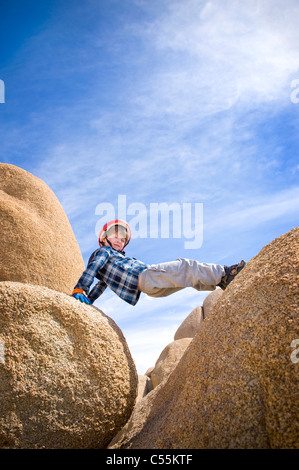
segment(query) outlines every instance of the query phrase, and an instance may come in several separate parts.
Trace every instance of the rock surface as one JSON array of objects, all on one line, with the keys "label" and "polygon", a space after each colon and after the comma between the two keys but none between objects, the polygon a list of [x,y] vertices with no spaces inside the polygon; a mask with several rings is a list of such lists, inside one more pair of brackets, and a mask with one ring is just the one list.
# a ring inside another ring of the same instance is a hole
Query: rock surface
[{"label": "rock surface", "polygon": [[198,306],[189,314],[181,324],[177,330],[174,336],[174,340],[179,340],[185,338],[193,338],[196,334],[203,320],[203,310],[202,306]]},{"label": "rock surface", "polygon": [[52,191],[43,181],[24,170],[13,165],[0,163],[0,206],[1,226],[0,241],[1,245],[0,266],[0,281],[12,281],[45,286],[49,288],[70,294],[84,269],[84,262],[77,242],[67,217],[57,198]]},{"label": "rock surface", "polygon": [[114,436],[125,424],[133,410],[137,393],[137,373],[125,339],[120,330],[112,320],[95,307],[86,305],[65,294],[43,287],[11,282],[0,282],[0,340],[4,346],[5,357],[0,366],[0,448],[65,448],[105,448]]},{"label": "rock surface", "polygon": [[145,375],[140,375],[142,374],[138,375],[138,392],[136,402],[137,402],[144,398],[152,389],[151,381],[149,377]]},{"label": "rock surface", "polygon": [[179,362],[183,355],[186,349],[189,345],[193,338],[182,338],[182,339],[174,341],[169,344],[164,348],[156,362],[155,366],[151,373],[151,381],[153,388],[157,387],[161,383],[168,378],[170,374],[175,368]]},{"label": "rock surface", "polygon": [[205,320],[183,357],[169,378],[138,403],[130,420],[111,444],[110,448],[188,449],[207,448],[299,448],[299,430],[298,426],[299,406],[298,390],[299,386],[298,362],[292,360],[292,346],[294,339],[299,338],[298,306],[299,240],[299,229],[295,228],[267,245],[249,262],[238,276],[223,293]]},{"label": "rock surface", "polygon": [[207,318],[213,308],[215,304],[222,295],[224,291],[222,289],[218,288],[214,291],[213,291],[204,299],[202,308],[203,310],[203,317],[204,319]]}]

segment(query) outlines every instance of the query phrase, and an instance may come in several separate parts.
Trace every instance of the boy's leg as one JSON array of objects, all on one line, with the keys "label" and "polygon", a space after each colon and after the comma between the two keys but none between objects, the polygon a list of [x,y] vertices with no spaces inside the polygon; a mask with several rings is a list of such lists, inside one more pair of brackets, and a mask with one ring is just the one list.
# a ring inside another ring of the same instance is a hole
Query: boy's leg
[{"label": "boy's leg", "polygon": [[195,260],[191,260],[183,258],[180,258],[174,261],[152,265],[140,274],[139,281],[139,287],[142,292],[154,297],[163,297],[171,294],[186,287],[192,287],[199,291],[206,290],[214,290],[221,280],[225,272],[223,266],[209,263],[201,263]]}]

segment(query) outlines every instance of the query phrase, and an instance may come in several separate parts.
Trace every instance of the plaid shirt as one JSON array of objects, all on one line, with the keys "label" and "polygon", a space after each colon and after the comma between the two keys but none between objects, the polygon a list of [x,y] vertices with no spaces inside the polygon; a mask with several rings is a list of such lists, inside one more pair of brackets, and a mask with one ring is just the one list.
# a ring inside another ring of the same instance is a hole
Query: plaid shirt
[{"label": "plaid shirt", "polygon": [[[89,299],[93,303],[104,291],[108,285],[117,295],[130,304],[135,305],[139,299],[140,295],[138,288],[138,278],[140,273],[149,266],[134,258],[130,258],[108,246],[103,246],[92,253],[88,262],[87,268],[83,273],[75,287],[75,288],[84,290]],[[93,283],[95,277],[100,281],[88,292]]]}]

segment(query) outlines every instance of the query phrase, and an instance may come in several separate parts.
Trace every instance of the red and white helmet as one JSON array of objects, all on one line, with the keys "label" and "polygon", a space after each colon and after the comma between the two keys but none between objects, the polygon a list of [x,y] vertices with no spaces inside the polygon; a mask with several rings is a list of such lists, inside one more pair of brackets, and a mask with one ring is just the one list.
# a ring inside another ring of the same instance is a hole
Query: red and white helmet
[{"label": "red and white helmet", "polygon": [[124,247],[127,246],[131,239],[131,231],[129,226],[128,223],[120,219],[116,219],[106,223],[101,230],[99,234],[99,245],[103,247],[103,239],[115,232],[116,227],[120,227],[124,230],[125,234],[126,241]]}]

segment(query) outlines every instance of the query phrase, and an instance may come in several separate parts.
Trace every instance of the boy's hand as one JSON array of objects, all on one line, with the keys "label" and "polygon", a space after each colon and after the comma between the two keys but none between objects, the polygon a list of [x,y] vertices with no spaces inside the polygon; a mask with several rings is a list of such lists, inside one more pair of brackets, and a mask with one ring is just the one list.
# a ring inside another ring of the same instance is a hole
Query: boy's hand
[{"label": "boy's hand", "polygon": [[90,300],[88,299],[86,295],[85,295],[83,290],[75,289],[72,294],[73,297],[81,301],[82,303],[91,304]]}]

